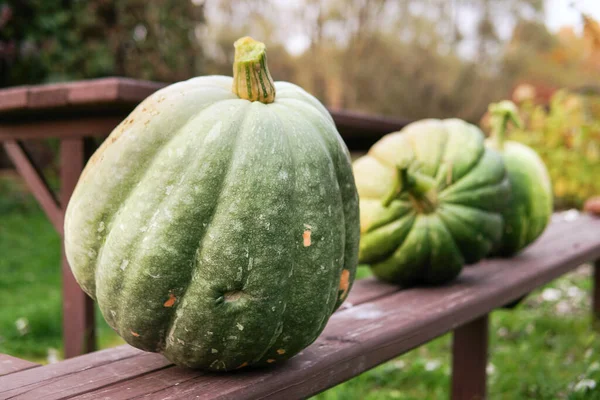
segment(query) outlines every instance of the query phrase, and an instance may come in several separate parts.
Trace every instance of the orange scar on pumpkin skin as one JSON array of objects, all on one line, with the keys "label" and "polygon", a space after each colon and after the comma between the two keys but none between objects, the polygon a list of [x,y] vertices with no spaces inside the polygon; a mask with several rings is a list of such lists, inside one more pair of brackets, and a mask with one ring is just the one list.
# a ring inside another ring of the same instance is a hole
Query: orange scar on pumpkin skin
[{"label": "orange scar on pumpkin skin", "polygon": [[245,367],[248,366],[248,362],[245,362],[243,363],[239,366],[235,369],[240,369]]},{"label": "orange scar on pumpkin skin", "polygon": [[277,352],[280,356],[281,355],[285,354],[286,351],[283,349],[278,349]]},{"label": "orange scar on pumpkin skin", "polygon": [[140,334],[137,333],[133,331],[130,331],[131,334],[135,337],[140,337]]},{"label": "orange scar on pumpkin skin", "polygon": [[164,303],[164,307],[172,307],[176,301],[176,297],[171,293],[169,293],[169,299]]},{"label": "orange scar on pumpkin skin", "polygon": [[273,359],[267,359],[266,362],[269,363],[273,363],[277,360]]},{"label": "orange scar on pumpkin skin", "polygon": [[303,234],[303,241],[304,247],[309,247],[311,244],[311,231],[309,230],[305,230]]},{"label": "orange scar on pumpkin skin", "polygon": [[342,272],[340,279],[339,290],[342,290],[342,294],[340,295],[340,299],[341,299],[345,298],[348,293],[349,283],[350,271],[346,269],[345,268]]}]

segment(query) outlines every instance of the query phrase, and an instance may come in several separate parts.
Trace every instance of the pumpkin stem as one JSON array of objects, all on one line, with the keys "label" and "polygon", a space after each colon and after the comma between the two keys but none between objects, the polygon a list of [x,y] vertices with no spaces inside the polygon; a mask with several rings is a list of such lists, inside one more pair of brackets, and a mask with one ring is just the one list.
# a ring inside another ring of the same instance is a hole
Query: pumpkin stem
[{"label": "pumpkin stem", "polygon": [[267,65],[266,47],[264,43],[255,40],[250,37],[244,37],[239,39],[234,43],[235,53],[235,57],[233,67],[233,82],[232,91],[239,97],[251,101],[259,101],[266,104],[274,102],[275,98],[275,87]]},{"label": "pumpkin stem", "polygon": [[491,135],[492,139],[498,150],[503,150],[504,145],[506,130],[509,122],[512,122],[517,128],[521,128],[522,124],[516,105],[510,101],[506,100],[496,103],[490,104],[488,108],[490,115],[490,122],[492,130]]},{"label": "pumpkin stem", "polygon": [[410,172],[408,166],[396,166],[397,177],[391,190],[384,198],[382,202],[384,207],[388,207],[392,201],[407,193],[410,199],[414,204],[417,209],[424,213],[429,213],[434,211],[437,203],[435,189],[435,183],[434,179],[416,172]]}]

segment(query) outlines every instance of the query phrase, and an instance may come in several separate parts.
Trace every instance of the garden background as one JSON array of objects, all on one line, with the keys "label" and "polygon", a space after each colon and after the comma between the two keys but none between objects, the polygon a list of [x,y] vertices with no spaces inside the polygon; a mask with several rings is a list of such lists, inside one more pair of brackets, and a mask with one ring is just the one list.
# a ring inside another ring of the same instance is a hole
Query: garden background
[{"label": "garden background", "polygon": [[[268,44],[270,69],[274,78],[299,84],[333,109],[344,109],[411,119],[458,117],[486,127],[485,109],[490,102],[510,97],[519,104],[526,123],[523,130],[510,132],[512,136],[535,147],[545,160],[552,175],[557,209],[579,208],[587,197],[600,194],[600,74],[600,5],[597,1],[537,0],[333,0],[321,1],[163,0],[150,2],[138,0],[0,1],[0,87],[115,76],[172,82],[206,74],[231,74],[234,39],[248,34]],[[491,398],[600,398],[600,347],[598,335],[590,328],[589,309],[590,267],[584,266],[530,296],[514,310],[503,310],[492,313],[491,361],[488,367]],[[41,362],[53,362],[61,358],[60,238],[12,171],[6,156],[0,152],[0,352]],[[447,397],[449,385],[449,336],[444,337],[318,396],[324,399],[414,399]],[[28,147],[57,188],[55,141]],[[97,315],[101,348],[121,342]],[[362,277],[369,272],[361,267]]]}]

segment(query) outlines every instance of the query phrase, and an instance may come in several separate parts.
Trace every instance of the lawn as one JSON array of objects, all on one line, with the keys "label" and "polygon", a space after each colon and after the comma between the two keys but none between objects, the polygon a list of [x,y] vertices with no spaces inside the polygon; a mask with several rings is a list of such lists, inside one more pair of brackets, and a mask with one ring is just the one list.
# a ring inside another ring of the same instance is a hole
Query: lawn
[{"label": "lawn", "polygon": [[[600,341],[596,332],[591,329],[589,291],[591,287],[590,265],[581,267],[572,273],[533,293],[514,310],[498,310],[491,315],[491,357],[488,368],[490,399],[600,399]],[[61,358],[60,240],[54,230],[32,198],[6,179],[0,179],[0,282],[0,352],[40,362],[51,362]],[[357,399],[442,399],[448,397],[450,373],[450,336],[447,335],[317,396],[318,400]],[[122,342],[104,322],[98,313],[99,343],[101,347],[108,347]],[[368,270],[361,268],[361,276],[368,275]]]}]

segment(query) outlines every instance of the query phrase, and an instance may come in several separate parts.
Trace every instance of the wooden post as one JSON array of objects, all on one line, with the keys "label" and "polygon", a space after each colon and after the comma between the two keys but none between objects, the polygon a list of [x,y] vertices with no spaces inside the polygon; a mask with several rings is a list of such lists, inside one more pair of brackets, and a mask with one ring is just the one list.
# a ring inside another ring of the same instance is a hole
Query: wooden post
[{"label": "wooden post", "polygon": [[[82,291],[74,278],[64,252],[64,240],[63,243],[62,271],[63,285],[63,334],[65,359],[95,350],[95,336],[94,305],[92,300]],[[85,163],[84,138],[78,138],[74,139],[63,139],[60,146],[61,174],[61,189],[60,198],[63,215]]]},{"label": "wooden post", "polygon": [[486,398],[486,372],[488,356],[488,314],[454,330],[453,343],[452,387],[452,400],[482,400]]},{"label": "wooden post", "polygon": [[593,267],[593,274],[592,297],[592,322],[593,326],[596,331],[600,331],[600,259],[594,262]]}]

